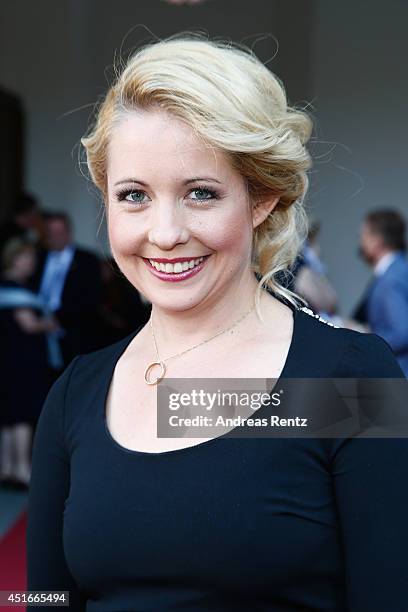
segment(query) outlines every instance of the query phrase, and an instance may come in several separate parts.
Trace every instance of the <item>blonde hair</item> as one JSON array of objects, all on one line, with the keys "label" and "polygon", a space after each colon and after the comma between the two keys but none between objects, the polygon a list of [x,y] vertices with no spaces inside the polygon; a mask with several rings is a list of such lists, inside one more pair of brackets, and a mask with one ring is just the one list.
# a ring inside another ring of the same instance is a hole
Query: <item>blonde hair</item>
[{"label": "blonde hair", "polygon": [[210,41],[199,35],[183,34],[144,46],[131,57],[100,105],[95,122],[89,134],[82,139],[91,178],[106,199],[107,146],[111,132],[126,112],[136,109],[160,108],[184,121],[208,144],[225,152],[234,166],[245,179],[250,199],[254,204],[263,198],[279,196],[278,204],[262,223],[253,230],[252,270],[260,276],[256,300],[259,317],[259,300],[263,286],[298,307],[297,300],[305,301],[276,280],[277,275],[290,276],[289,268],[294,262],[307,233],[307,217],[302,203],[308,187],[307,171],[312,163],[305,145],[311,136],[312,123],[307,113],[289,107],[284,88],[278,79],[249,49],[229,42]]}]

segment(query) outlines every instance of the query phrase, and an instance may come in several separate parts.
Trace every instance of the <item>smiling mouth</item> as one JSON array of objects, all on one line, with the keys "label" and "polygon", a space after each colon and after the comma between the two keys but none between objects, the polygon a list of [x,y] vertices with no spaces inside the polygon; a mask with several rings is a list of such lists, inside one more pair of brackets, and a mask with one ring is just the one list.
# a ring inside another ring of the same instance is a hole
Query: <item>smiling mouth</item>
[{"label": "smiling mouth", "polygon": [[207,255],[196,258],[186,259],[188,258],[183,258],[183,261],[178,261],[174,263],[164,262],[164,261],[142,258],[151,265],[157,271],[169,274],[179,274],[193,269],[198,266],[206,259],[211,255]]}]

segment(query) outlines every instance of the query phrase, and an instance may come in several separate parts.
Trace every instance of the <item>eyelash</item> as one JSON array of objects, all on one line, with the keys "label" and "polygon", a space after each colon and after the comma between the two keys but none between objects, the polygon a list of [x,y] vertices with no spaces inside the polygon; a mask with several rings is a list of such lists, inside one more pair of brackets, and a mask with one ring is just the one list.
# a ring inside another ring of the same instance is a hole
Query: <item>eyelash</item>
[{"label": "eyelash", "polygon": [[[204,191],[208,193],[211,197],[200,199],[198,198],[192,201],[202,203],[198,205],[205,205],[205,203],[210,201],[219,199],[219,193],[215,190],[202,186],[198,186],[189,191],[189,193],[196,191]],[[144,201],[137,202],[137,201],[126,200],[126,197],[133,193],[138,193],[146,195],[144,191],[140,189],[125,189],[117,192],[117,198],[120,202],[125,200],[132,205],[141,205],[145,203]]]}]

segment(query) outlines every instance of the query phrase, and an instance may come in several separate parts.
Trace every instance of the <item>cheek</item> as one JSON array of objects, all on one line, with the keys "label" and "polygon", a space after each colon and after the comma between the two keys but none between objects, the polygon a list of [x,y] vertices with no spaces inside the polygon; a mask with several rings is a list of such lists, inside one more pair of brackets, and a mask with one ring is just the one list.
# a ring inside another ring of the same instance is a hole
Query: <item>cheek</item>
[{"label": "cheek", "polygon": [[[190,241],[199,242],[215,252],[240,254],[244,256],[251,247],[253,230],[249,213],[245,210],[241,210],[236,206],[229,210],[225,211],[213,211],[208,214],[202,213],[192,215],[184,221],[189,229]],[[109,214],[107,220],[108,233],[111,249],[116,258],[131,256],[138,253],[148,241],[148,223],[139,215],[118,214]]]},{"label": "cheek", "polygon": [[117,214],[115,215],[109,215],[107,224],[108,230],[109,241],[112,251],[115,255],[122,256],[130,255],[135,253],[142,238],[142,234],[140,225],[126,215]]},{"label": "cheek", "polygon": [[252,240],[252,228],[249,217],[245,213],[238,211],[234,211],[220,218],[214,220],[207,228],[207,233],[209,237],[211,247],[216,251],[222,252],[223,251],[240,252],[245,253],[250,247]]}]

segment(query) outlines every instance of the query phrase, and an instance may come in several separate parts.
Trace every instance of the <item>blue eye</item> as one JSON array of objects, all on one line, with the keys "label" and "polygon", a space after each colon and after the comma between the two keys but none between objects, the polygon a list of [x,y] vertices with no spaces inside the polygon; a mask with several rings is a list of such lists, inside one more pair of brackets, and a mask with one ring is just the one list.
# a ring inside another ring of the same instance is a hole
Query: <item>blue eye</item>
[{"label": "blue eye", "polygon": [[140,205],[145,203],[145,198],[146,194],[144,191],[137,189],[125,189],[117,193],[117,199],[120,201],[126,201],[131,204]]},{"label": "blue eye", "polygon": [[[147,194],[143,190],[135,189],[125,189],[117,193],[117,199],[120,201],[126,201],[132,204],[139,205],[146,203]],[[217,192],[203,187],[196,187],[189,192],[190,198],[193,202],[202,203],[220,198]],[[191,197],[191,194],[195,194],[195,197]]]},{"label": "blue eye", "polygon": [[193,200],[200,201],[208,201],[213,199],[217,199],[217,193],[206,188],[202,187],[198,187],[193,189],[190,193],[194,193],[198,194],[196,198],[192,198]]},{"label": "blue eye", "polygon": [[[123,199],[124,199],[133,203],[138,203],[143,202],[143,198],[145,194],[143,191],[135,190],[133,191],[127,192],[127,193]],[[137,197],[132,197],[135,196]]]}]

